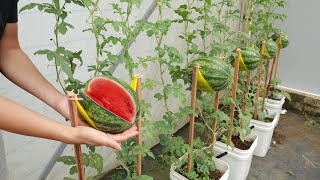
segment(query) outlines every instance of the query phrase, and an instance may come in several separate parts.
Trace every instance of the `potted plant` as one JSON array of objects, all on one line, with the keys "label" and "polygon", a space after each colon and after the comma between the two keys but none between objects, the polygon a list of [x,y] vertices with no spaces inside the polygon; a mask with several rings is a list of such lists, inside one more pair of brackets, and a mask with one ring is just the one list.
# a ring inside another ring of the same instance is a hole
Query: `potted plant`
[{"label": "potted plant", "polygon": [[[192,112],[190,116],[189,137],[189,145],[183,145],[187,149],[187,154],[185,154],[180,158],[178,162],[172,164],[170,170],[170,180],[195,179],[228,179],[229,171],[228,164],[214,157],[212,149],[213,144],[209,144],[209,146],[205,148],[205,143],[199,138],[194,142],[193,138],[194,134],[194,122],[195,116]],[[224,88],[221,86],[217,86],[217,84],[212,84],[211,81],[206,81],[209,75],[211,80],[215,78],[223,77],[221,76],[225,74],[219,74],[213,75],[217,70],[227,68],[227,71],[230,72],[226,63],[211,59],[201,58],[198,60],[196,60],[191,63],[188,69],[189,69],[194,65],[192,76],[191,110],[195,113],[196,105],[196,98],[197,88],[203,91],[208,90],[210,93],[209,89]],[[227,87],[230,78],[226,76],[226,83],[222,86]],[[199,64],[206,64],[200,72],[199,68]],[[194,145],[197,149],[203,148],[199,150],[193,150]],[[215,102],[215,106],[218,107],[218,102]],[[203,79],[198,78],[199,74]],[[216,117],[213,123],[216,124]],[[215,135],[215,129],[212,134]],[[206,71],[213,72],[210,74]],[[205,83],[207,86],[203,86]]]}]

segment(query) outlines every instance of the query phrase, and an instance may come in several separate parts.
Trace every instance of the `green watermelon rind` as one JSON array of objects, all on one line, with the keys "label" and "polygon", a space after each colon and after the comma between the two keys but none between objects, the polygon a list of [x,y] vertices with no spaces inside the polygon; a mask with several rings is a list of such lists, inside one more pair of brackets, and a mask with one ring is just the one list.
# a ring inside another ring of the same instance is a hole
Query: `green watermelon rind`
[{"label": "green watermelon rind", "polygon": [[[260,62],[260,55],[259,51],[255,48],[251,47],[242,47],[241,50],[241,54],[245,65],[248,70],[251,71],[257,68]],[[231,64],[234,64],[235,56],[235,55],[231,55],[229,59]],[[235,54],[236,50],[234,50],[234,54]]]},{"label": "green watermelon rind", "polygon": [[286,48],[289,44],[289,38],[287,34],[283,31],[281,31],[274,33],[271,37],[275,43],[280,35],[281,36],[282,46],[282,48]]},{"label": "green watermelon rind", "polygon": [[[79,101],[85,111],[92,120],[97,128],[99,130],[105,132],[114,134],[115,133],[119,133],[131,127],[135,124],[140,111],[139,101],[134,91],[128,84],[123,81],[119,79],[117,79],[111,76],[102,76],[104,77],[99,76],[99,77],[92,78],[92,79],[86,82],[84,87],[85,88],[80,90],[79,94],[82,99],[83,97],[83,101]],[[135,112],[136,112],[134,120],[131,122],[129,122],[115,114],[106,109],[95,102],[89,97],[84,93],[84,89],[87,90],[91,82],[96,78],[105,78],[112,81],[117,84],[121,87],[128,93],[130,94],[130,96],[133,100],[135,108]]]},{"label": "green watermelon rind", "polygon": [[275,57],[277,53],[278,47],[278,45],[271,39],[267,39],[266,41],[266,45],[267,51],[269,55],[270,56],[266,59],[271,59]]},{"label": "green watermelon rind", "polygon": [[216,60],[212,58],[205,57],[201,57],[201,58],[195,60],[190,63],[187,67],[187,71],[189,75],[189,76],[191,80],[193,65],[197,63],[200,67],[200,71],[205,80],[206,80],[211,88],[215,91],[220,91],[226,88],[230,83],[232,79],[232,76],[230,67],[228,64],[221,60]]}]

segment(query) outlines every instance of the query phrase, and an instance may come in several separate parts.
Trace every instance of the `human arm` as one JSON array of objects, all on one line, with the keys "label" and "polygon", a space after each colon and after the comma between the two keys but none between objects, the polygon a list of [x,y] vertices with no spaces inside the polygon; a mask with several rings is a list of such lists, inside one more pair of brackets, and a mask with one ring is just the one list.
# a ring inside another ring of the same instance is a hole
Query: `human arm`
[{"label": "human arm", "polygon": [[106,146],[111,147],[117,150],[121,150],[121,147],[119,143],[137,135],[136,127],[133,127],[122,133],[113,135],[113,134],[104,133],[89,127],[80,126],[76,127],[72,127],[61,124],[46,117],[42,115],[32,111],[3,97],[0,97],[0,129],[7,131],[24,135],[38,137],[60,141],[69,144],[87,144],[95,146]]},{"label": "human arm", "polygon": [[64,117],[69,118],[69,114],[67,106],[68,102],[67,97],[50,84],[40,73],[34,65],[29,58],[21,49],[18,40],[18,28],[17,23],[8,23],[6,27],[2,38],[0,42],[0,69],[3,75],[20,87],[38,98],[50,106],[64,116]]},{"label": "human arm", "polygon": [[[110,134],[101,132],[89,127],[80,126],[73,128],[59,123],[2,97],[0,97],[0,129],[24,135],[39,137],[56,140],[71,144],[87,144],[97,146],[108,146],[120,150],[120,146],[118,142],[124,141],[134,136],[138,133],[134,127],[120,134]],[[65,117],[69,119],[68,102],[67,97],[54,88],[39,72],[25,53],[21,49],[18,42],[17,27],[17,23],[8,23],[0,43],[0,70],[7,78],[19,86],[40,99],[56,110]]]}]

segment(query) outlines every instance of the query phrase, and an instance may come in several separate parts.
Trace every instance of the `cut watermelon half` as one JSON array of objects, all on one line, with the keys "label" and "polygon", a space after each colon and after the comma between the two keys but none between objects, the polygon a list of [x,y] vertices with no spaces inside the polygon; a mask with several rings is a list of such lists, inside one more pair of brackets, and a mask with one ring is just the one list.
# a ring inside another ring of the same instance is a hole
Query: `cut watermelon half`
[{"label": "cut watermelon half", "polygon": [[135,92],[129,85],[121,80],[115,78],[110,76],[105,76],[101,77],[97,77],[93,78],[86,83],[84,88],[80,91],[80,95],[84,101],[80,102],[84,110],[88,116],[93,121],[95,126],[100,130],[106,132],[117,133],[122,131],[132,126],[135,122],[140,111],[139,102]]},{"label": "cut watermelon half", "polygon": [[95,79],[88,84],[88,90],[84,90],[84,93],[89,97],[96,103],[107,110],[129,122],[130,122],[134,121],[135,117],[135,104],[130,94],[119,84],[112,80],[100,77]]}]

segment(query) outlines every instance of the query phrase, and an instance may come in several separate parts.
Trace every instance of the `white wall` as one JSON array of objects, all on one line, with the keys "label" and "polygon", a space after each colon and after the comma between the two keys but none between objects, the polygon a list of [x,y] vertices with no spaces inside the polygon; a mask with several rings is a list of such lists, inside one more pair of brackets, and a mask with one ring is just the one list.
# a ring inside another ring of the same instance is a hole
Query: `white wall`
[{"label": "white wall", "polygon": [[[11,179],[18,180],[22,179],[27,180],[32,180],[37,179],[45,166],[60,143],[49,140],[30,137],[4,132],[4,142],[8,167]],[[53,49],[53,44],[48,40],[54,36],[52,32],[54,21],[52,16],[38,11],[34,10],[24,12],[19,15],[19,29],[20,43],[22,48],[28,55],[39,70],[53,85],[60,89],[59,85],[55,80],[55,71],[52,63],[47,61],[44,56],[34,56],[33,53],[40,49]],[[95,59],[95,46],[93,36],[89,33],[84,33],[81,31],[89,26],[86,21],[89,14],[85,9],[78,7],[71,7],[71,14],[68,21],[76,27],[61,39],[60,43],[69,49],[74,50],[83,50],[82,56],[85,63],[82,69],[77,72],[77,78],[84,81],[90,76],[86,71],[86,66],[93,63]],[[1,85],[0,90],[0,95],[8,98],[62,123],[66,124],[65,119],[45,104],[19,88],[4,78],[6,77],[0,76]],[[135,56],[139,56],[144,57],[148,55],[153,55],[156,42],[143,34],[139,36],[129,51]],[[184,42],[177,38],[183,29],[183,26],[174,24],[171,28],[170,36],[165,38],[165,42],[179,48],[182,52],[185,46]],[[97,149],[104,156],[104,172],[118,165],[112,149],[102,147]],[[153,105],[152,116],[153,120],[159,119],[164,111],[163,105],[152,97],[154,92],[143,93],[144,98]],[[53,180],[60,179],[68,175],[68,168],[64,164],[57,163],[47,179]],[[148,8],[152,1],[145,0],[143,5],[138,9],[133,9],[134,16],[132,22],[141,18]],[[101,11],[104,17],[115,18],[109,3],[119,1],[101,1]],[[156,66],[150,66],[148,70],[140,69],[139,73],[149,78],[153,78],[159,80],[159,73]],[[114,75],[129,82],[129,76],[124,73],[124,68],[120,65],[115,72]],[[171,9],[164,9],[164,18],[174,18],[175,16]],[[73,146],[68,146],[62,155],[73,155]],[[180,0],[175,0],[172,7],[175,8],[186,1]],[[150,21],[155,21],[158,17],[158,13],[156,10],[151,16]],[[20,8],[31,1],[19,1]],[[112,49],[116,54],[121,49],[116,47]],[[177,108],[176,103],[172,103],[172,109]],[[147,141],[150,146],[156,143]],[[182,120],[181,125],[185,124],[186,120]],[[40,0],[36,0],[35,2],[43,2]],[[118,34],[113,32],[114,36]]]},{"label": "white wall", "polygon": [[288,6],[281,12],[285,13],[288,17],[284,23],[278,24],[279,27],[284,29],[288,33],[290,41],[289,46],[281,51],[278,74],[280,79],[283,81],[283,86],[315,94],[320,95],[320,73],[319,69],[320,65],[320,56],[319,58],[320,46],[319,42],[320,40],[320,20],[319,22],[320,12],[318,8],[320,5],[320,0],[310,0],[306,1],[296,0],[288,0]]}]

